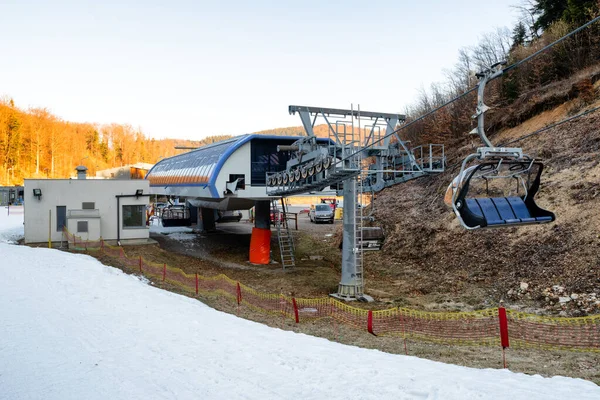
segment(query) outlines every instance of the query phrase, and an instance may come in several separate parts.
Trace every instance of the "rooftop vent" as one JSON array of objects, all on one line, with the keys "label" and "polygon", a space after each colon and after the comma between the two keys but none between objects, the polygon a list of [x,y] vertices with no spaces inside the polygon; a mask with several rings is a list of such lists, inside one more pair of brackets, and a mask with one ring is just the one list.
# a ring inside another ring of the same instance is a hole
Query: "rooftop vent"
[{"label": "rooftop vent", "polygon": [[87,167],[81,165],[75,168],[75,169],[77,172],[77,179],[86,179]]}]

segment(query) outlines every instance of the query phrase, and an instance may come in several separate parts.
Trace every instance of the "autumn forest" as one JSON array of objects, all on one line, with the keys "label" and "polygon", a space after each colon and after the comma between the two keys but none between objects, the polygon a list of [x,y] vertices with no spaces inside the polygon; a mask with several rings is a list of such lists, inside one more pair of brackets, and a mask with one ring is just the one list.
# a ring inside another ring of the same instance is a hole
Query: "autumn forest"
[{"label": "autumn forest", "polygon": [[12,99],[2,99],[0,103],[0,185],[21,185],[24,178],[67,178],[75,175],[75,167],[82,164],[88,168],[90,176],[99,170],[140,162],[153,163],[164,157],[168,157],[180,153],[174,146],[200,146],[227,138],[230,136],[214,136],[198,141],[167,139],[152,139],[128,125],[111,124],[103,125],[87,123],[76,123],[65,121],[52,114],[46,109],[21,109],[15,105]]}]

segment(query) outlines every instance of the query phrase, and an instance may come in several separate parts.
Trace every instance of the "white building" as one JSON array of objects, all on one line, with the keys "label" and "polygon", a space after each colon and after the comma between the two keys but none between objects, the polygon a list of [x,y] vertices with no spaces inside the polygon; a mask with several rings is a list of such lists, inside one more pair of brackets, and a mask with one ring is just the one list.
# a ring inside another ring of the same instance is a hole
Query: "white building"
[{"label": "white building", "polygon": [[149,184],[147,180],[86,180],[85,173],[80,175],[80,179],[25,179],[24,188],[25,203],[24,218],[25,243],[39,243],[51,241],[58,242],[64,240],[62,229],[65,225],[70,233],[91,241],[101,238],[111,240],[125,242],[135,240],[149,240],[149,230],[146,224],[146,207],[149,202]]}]

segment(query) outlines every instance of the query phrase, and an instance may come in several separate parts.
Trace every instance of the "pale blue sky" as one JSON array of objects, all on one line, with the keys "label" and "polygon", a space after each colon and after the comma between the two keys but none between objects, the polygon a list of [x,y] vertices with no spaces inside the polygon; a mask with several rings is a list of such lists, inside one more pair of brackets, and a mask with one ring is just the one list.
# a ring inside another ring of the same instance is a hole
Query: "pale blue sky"
[{"label": "pale blue sky", "polygon": [[475,44],[480,35],[502,26],[512,27],[518,16],[512,6],[520,0],[324,1],[181,1],[128,0],[122,1],[50,1],[0,0],[0,95],[12,96],[19,107],[46,107],[65,120],[104,123],[128,123],[155,138],[172,137],[196,139],[215,134],[239,134],[277,127],[300,125],[299,118],[286,113],[289,104],[344,108],[357,103],[364,110],[400,112],[413,100],[419,87],[443,79],[442,70],[455,64],[459,48]]}]

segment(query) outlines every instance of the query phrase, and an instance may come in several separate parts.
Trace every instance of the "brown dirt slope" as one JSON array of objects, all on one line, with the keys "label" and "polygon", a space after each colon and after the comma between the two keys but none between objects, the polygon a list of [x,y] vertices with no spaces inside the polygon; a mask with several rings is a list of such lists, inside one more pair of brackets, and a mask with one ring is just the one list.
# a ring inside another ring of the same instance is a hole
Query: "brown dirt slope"
[{"label": "brown dirt slope", "polygon": [[[600,194],[600,110],[517,143],[529,154],[543,158],[546,166],[542,179],[542,187],[537,197],[540,206],[556,213],[558,219],[552,224],[503,229],[468,231],[462,228],[453,214],[443,202],[444,192],[458,169],[454,168],[441,175],[423,178],[389,188],[378,194],[375,203],[375,217],[388,233],[384,250],[368,259],[365,276],[376,285],[366,284],[376,291],[386,291],[386,286],[377,287],[381,278],[397,287],[411,304],[431,305],[443,303],[458,304],[456,308],[494,306],[502,299],[513,308],[519,307],[578,315],[600,312]],[[538,114],[511,128],[505,128],[492,137],[493,143],[504,143],[580,112],[600,105],[598,82],[594,82],[594,97],[583,102],[578,96]],[[458,159],[475,149],[463,147],[446,149]],[[561,90],[570,91],[581,82],[563,85]],[[529,104],[530,109],[536,108],[535,104]]]}]

